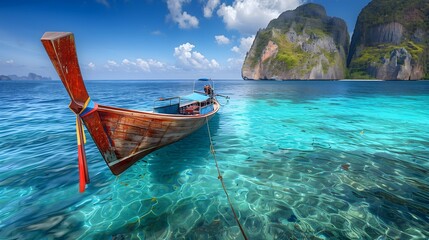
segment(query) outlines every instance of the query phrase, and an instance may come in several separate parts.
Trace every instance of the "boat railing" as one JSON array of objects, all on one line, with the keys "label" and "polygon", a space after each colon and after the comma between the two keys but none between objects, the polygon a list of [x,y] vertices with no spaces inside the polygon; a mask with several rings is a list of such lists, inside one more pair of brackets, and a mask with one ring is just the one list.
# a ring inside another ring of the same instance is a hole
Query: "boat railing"
[{"label": "boat railing", "polygon": [[206,95],[208,96],[208,94],[202,91],[199,91],[195,90],[192,92],[201,94]]},{"label": "boat railing", "polygon": [[159,98],[155,100],[154,99],[154,104],[153,111],[157,113],[177,114],[179,111],[179,107],[181,102],[181,98],[179,97],[170,97],[168,98]]},{"label": "boat railing", "polygon": [[[154,101],[154,107],[158,107],[156,106],[157,102],[164,102],[169,101],[169,104],[167,105],[173,105],[173,100],[177,99],[179,103],[180,101],[180,97],[179,96],[175,97],[163,98],[162,97],[155,100]],[[174,104],[176,104],[175,102]]]},{"label": "boat railing", "polygon": [[153,112],[157,113],[172,114],[178,114],[191,115],[198,114],[202,106],[202,103],[198,101],[192,100],[184,99],[181,97],[173,97],[169,98],[161,98],[154,100],[154,103]]}]

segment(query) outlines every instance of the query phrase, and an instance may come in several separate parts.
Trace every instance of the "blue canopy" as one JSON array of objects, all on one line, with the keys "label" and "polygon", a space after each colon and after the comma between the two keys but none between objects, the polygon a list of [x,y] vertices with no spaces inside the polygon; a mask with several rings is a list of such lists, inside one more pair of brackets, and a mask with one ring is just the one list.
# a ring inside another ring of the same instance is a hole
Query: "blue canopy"
[{"label": "blue canopy", "polygon": [[194,93],[183,96],[180,97],[183,99],[189,100],[196,101],[200,102],[205,101],[210,98],[209,97],[209,96],[204,94],[196,93],[194,91]]}]

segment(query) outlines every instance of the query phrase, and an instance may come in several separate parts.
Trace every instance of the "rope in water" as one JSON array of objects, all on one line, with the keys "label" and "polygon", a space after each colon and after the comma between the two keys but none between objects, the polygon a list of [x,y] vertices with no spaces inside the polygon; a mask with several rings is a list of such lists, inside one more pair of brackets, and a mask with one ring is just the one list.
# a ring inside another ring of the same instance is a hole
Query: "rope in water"
[{"label": "rope in water", "polygon": [[209,137],[210,143],[210,150],[213,156],[217,170],[218,174],[218,178],[220,181],[222,185],[223,189],[225,193],[229,204],[233,214],[236,221],[245,240],[249,240],[248,239],[242,226],[238,218],[231,201],[222,177],[219,166],[217,160],[214,147],[211,136],[210,128],[209,126],[208,119],[206,116],[206,123]]}]

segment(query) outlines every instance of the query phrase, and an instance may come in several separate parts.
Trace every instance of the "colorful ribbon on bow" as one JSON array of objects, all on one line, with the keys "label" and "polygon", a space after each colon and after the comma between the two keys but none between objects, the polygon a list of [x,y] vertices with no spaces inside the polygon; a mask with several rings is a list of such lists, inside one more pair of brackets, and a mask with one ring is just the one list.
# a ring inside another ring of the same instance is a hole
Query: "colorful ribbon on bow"
[{"label": "colorful ribbon on bow", "polygon": [[82,124],[82,120],[80,116],[76,114],[76,133],[77,137],[78,153],[78,158],[79,180],[79,189],[80,193],[85,191],[85,186],[90,182],[89,177],[89,175],[87,165],[86,157],[84,145],[86,143],[86,139],[84,131]]},{"label": "colorful ribbon on bow", "polygon": [[89,98],[85,101],[85,103],[82,110],[76,116],[76,131],[78,150],[78,158],[79,180],[79,191],[84,193],[86,184],[90,182],[88,170],[86,157],[84,145],[86,142],[86,138],[83,127],[82,121],[82,117],[86,116],[96,111],[99,106]]}]

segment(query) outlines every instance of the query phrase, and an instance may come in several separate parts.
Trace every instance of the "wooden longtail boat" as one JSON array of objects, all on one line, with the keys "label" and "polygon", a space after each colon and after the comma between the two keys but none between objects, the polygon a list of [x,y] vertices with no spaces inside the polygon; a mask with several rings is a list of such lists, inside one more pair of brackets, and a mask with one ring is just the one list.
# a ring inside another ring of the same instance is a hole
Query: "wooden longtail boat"
[{"label": "wooden longtail boat", "polygon": [[73,34],[65,32],[47,32],[42,36],[41,40],[59,76],[71,99],[69,107],[76,115],[76,126],[77,134],[80,183],[80,192],[84,191],[85,187],[89,180],[84,148],[85,135],[83,134],[82,121],[88,131],[112,173],[118,175],[127,169],[136,162],[155,150],[184,138],[201,127],[219,110],[220,106],[213,91],[213,87],[209,85],[204,86],[205,92],[195,91],[188,96],[163,99],[158,100],[153,112],[145,112],[107,106],[93,102],[87,92],[79,67]]}]

